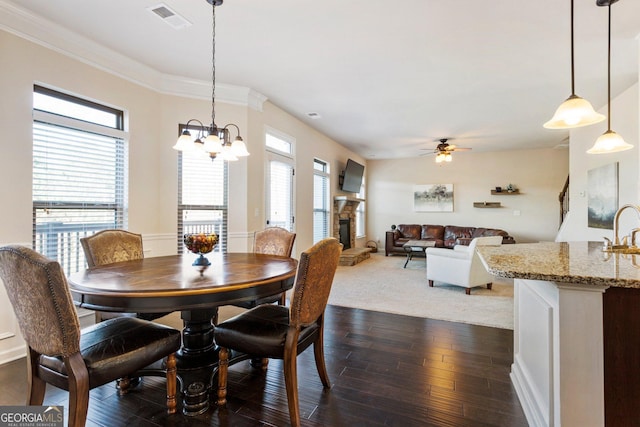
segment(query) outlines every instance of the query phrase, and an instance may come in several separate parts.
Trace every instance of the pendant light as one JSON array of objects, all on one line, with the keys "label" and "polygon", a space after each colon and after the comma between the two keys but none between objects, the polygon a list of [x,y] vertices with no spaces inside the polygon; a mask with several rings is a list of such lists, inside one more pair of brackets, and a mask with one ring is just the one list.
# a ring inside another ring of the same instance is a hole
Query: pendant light
[{"label": "pendant light", "polygon": [[[212,81],[211,104],[211,126],[206,126],[196,119],[190,119],[184,129],[173,148],[178,151],[189,152],[196,151],[207,153],[212,160],[219,156],[224,160],[229,161],[236,161],[240,157],[247,156],[251,153],[247,152],[246,146],[241,136],[238,126],[232,123],[228,124],[223,127],[218,127],[215,123],[215,89],[216,85],[215,74],[215,42],[216,28],[215,9],[223,3],[223,0],[206,0],[212,7]],[[194,141],[192,137],[189,128],[192,122],[198,124],[198,133]],[[232,127],[235,128],[236,136],[232,143],[230,139],[230,131]]]},{"label": "pendant light", "polygon": [[596,112],[588,101],[580,97],[575,94],[574,57],[574,0],[571,0],[571,94],[558,108],[551,120],[547,121],[543,126],[549,129],[567,129],[585,126],[600,122],[604,120],[605,116]]},{"label": "pendant light", "polygon": [[608,78],[608,93],[607,110],[608,122],[607,131],[598,138],[593,146],[586,152],[590,154],[601,154],[618,152],[628,150],[634,147],[632,145],[627,143],[621,136],[611,129],[611,44],[611,5],[619,0],[597,0],[597,6],[608,6]]}]

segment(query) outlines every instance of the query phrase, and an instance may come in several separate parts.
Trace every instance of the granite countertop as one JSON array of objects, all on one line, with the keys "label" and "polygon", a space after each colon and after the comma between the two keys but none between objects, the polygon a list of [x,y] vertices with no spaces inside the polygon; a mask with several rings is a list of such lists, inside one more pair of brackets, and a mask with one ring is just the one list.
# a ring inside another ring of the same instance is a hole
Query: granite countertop
[{"label": "granite countertop", "polygon": [[634,288],[640,288],[640,255],[619,254],[602,251],[603,242],[542,242],[533,243],[493,246],[478,246],[477,250],[485,266],[489,272],[499,277],[549,281],[591,285]]}]

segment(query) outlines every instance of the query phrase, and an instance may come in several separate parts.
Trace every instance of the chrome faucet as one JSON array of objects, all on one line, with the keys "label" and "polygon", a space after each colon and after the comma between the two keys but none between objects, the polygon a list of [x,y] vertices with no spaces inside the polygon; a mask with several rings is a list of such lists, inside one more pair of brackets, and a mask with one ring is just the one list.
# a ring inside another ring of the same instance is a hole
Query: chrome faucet
[{"label": "chrome faucet", "polygon": [[619,208],[615,215],[614,220],[614,241],[612,246],[605,237],[604,250],[629,249],[629,236],[630,238],[632,247],[635,247],[635,239],[636,233],[640,232],[640,228],[634,228],[627,237],[625,235],[621,243],[619,236],[619,218],[622,212],[627,209],[630,208],[636,211],[639,219],[640,217],[640,206],[630,204],[626,204]]}]

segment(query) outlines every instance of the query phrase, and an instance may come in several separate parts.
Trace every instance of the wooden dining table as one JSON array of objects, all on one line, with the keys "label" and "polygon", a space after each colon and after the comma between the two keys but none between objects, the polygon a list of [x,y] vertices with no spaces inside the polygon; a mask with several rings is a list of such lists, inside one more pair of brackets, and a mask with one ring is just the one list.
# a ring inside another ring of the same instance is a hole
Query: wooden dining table
[{"label": "wooden dining table", "polygon": [[197,256],[190,254],[147,258],[88,268],[69,277],[69,286],[75,302],[80,307],[101,311],[135,313],[158,313],[180,311],[183,321],[182,346],[178,353],[178,373],[181,379],[183,411],[186,415],[195,415],[205,412],[209,407],[209,398],[215,398],[215,393],[211,393],[214,376],[217,371],[218,351],[214,341],[214,331],[219,306],[274,295],[292,288],[297,268],[297,260],[287,257],[248,253],[214,253],[207,256],[211,264],[205,267],[192,265]]}]

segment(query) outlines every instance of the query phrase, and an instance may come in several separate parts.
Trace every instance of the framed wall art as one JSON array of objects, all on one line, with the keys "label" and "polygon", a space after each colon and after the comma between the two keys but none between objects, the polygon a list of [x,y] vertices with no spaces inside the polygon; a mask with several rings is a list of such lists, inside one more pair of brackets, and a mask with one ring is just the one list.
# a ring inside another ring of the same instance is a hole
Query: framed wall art
[{"label": "framed wall art", "polygon": [[592,228],[609,229],[613,229],[613,223],[616,212],[618,208],[618,162],[588,170],[587,175],[588,207],[588,227]]},{"label": "framed wall art", "polygon": [[422,185],[415,185],[413,190],[414,198],[414,211],[419,212],[453,212],[453,184],[426,184]]}]

